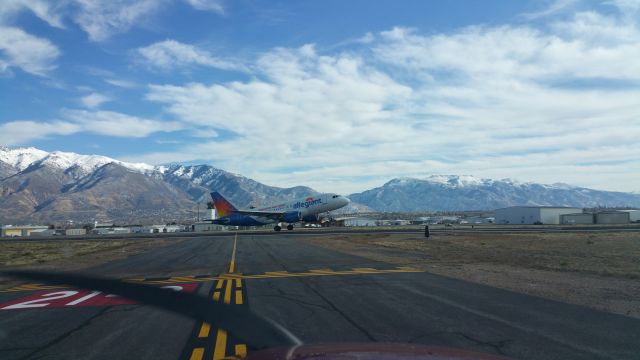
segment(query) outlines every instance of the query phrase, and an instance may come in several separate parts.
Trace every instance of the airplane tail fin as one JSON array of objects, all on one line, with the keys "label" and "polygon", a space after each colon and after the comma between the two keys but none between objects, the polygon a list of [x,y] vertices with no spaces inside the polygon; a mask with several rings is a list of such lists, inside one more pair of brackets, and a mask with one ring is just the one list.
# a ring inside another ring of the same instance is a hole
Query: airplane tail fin
[{"label": "airplane tail fin", "polygon": [[223,217],[228,215],[232,212],[238,209],[232,204],[218,192],[214,191],[215,192],[211,192],[211,195],[216,212],[219,217]]}]

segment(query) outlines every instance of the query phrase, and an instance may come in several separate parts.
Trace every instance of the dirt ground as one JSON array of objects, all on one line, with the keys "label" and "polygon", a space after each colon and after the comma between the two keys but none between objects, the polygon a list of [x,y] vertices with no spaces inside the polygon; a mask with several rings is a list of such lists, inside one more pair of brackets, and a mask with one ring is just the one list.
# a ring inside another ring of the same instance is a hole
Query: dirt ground
[{"label": "dirt ground", "polygon": [[414,234],[377,234],[337,235],[308,240],[317,245],[377,260],[415,267],[434,273],[559,301],[576,304],[623,315],[640,318],[640,233],[609,233],[603,232],[528,234],[492,234],[479,232],[474,234],[438,234],[428,239]]}]

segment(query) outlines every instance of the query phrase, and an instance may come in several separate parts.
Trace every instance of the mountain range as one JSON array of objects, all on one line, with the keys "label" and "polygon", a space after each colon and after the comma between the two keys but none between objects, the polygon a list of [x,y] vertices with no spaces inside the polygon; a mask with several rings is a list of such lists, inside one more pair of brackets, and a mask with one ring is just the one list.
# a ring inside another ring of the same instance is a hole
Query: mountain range
[{"label": "mountain range", "polygon": [[[133,223],[167,222],[194,219],[198,210],[204,209],[211,190],[220,191],[239,207],[257,206],[282,200],[318,194],[316,190],[303,186],[284,188],[269,186],[243,176],[205,165],[181,165],[155,166],[139,163],[129,163],[97,155],[82,155],[66,152],[48,152],[33,148],[12,148],[0,147],[0,223],[35,223],[67,221],[72,220],[78,223],[90,223],[94,221],[111,221]],[[601,191],[560,184],[547,185],[506,180],[481,179],[471,176],[435,175],[424,179],[402,178],[394,179],[379,187],[349,196],[353,202],[341,212],[375,211],[396,211],[400,212],[470,210],[483,210],[515,205],[546,205],[588,207],[603,206],[640,206],[640,194]]]}]

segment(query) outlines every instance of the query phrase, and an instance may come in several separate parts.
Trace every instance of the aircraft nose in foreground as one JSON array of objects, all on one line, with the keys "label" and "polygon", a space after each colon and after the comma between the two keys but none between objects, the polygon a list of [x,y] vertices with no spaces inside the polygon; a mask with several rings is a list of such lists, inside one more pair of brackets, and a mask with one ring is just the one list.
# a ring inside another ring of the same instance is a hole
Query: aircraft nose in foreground
[{"label": "aircraft nose in foreground", "polygon": [[347,198],[343,196],[340,196],[339,201],[339,202],[341,206],[345,206],[349,204],[350,203],[350,199]]}]

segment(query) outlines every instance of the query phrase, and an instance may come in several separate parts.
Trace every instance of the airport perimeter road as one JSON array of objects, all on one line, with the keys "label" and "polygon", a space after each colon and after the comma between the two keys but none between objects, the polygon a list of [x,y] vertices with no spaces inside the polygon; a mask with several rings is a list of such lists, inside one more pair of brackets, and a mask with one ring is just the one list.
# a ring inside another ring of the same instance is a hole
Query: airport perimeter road
[{"label": "airport perimeter road", "polygon": [[[305,342],[408,342],[456,347],[529,359],[637,359],[640,352],[640,320],[606,313],[435,275],[313,246],[304,241],[305,235],[254,235],[225,236],[192,238],[93,268],[92,273],[160,286],[171,286],[174,290],[195,292],[237,306],[245,306],[282,324]],[[113,296],[89,291],[26,283],[0,293],[0,359],[103,359],[126,358],[181,359],[218,359],[232,355],[242,355],[251,350],[222,329]]]}]

